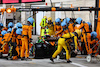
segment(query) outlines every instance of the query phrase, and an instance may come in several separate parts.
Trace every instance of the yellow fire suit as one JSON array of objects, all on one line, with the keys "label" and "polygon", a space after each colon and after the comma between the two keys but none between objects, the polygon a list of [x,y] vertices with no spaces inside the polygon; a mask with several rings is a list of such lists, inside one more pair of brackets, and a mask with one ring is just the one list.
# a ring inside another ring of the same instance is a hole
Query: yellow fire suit
[{"label": "yellow fire suit", "polygon": [[55,34],[54,29],[54,23],[52,22],[53,23],[48,23],[47,26],[49,30],[49,34],[50,36]]},{"label": "yellow fire suit", "polygon": [[66,59],[70,59],[70,47],[68,42],[72,41],[73,39],[75,44],[75,49],[77,49],[77,37],[72,33],[66,33],[68,34],[64,34],[58,41],[58,45],[57,49],[53,55],[52,56],[54,59],[62,50],[62,48],[64,48],[66,52]]},{"label": "yellow fire suit", "polygon": [[40,31],[40,35],[43,36],[44,36],[45,31],[47,24],[46,20],[47,19],[43,18],[40,24],[41,28]]}]

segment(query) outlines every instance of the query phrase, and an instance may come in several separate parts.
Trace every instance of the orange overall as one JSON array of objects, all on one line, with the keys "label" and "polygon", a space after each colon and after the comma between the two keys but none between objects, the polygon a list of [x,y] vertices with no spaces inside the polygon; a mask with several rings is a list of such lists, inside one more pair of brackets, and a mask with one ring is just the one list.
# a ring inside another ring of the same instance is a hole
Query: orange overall
[{"label": "orange overall", "polygon": [[[56,33],[54,34],[56,34],[60,32],[61,29],[62,31],[62,26],[54,25],[54,30]],[[57,36],[61,37],[62,35],[62,33],[61,33],[56,36],[59,37]]]},{"label": "orange overall", "polygon": [[91,36],[90,33],[85,34],[87,35],[84,34],[83,38],[84,36],[85,47],[87,51],[88,54],[91,48],[90,47]]},{"label": "orange overall", "polygon": [[[8,53],[9,50],[8,43],[7,42],[9,42],[11,38],[11,34],[10,33],[5,34],[3,38],[4,40],[1,43],[3,47],[2,47],[2,50],[0,50],[0,52],[3,52],[3,53]],[[5,45],[4,45],[5,44]],[[3,45],[4,45],[4,46]]]},{"label": "orange overall", "polygon": [[0,44],[2,40],[2,34],[0,34]]},{"label": "orange overall", "polygon": [[22,59],[24,56],[24,50],[26,52],[25,55],[26,58],[30,57],[29,56],[29,47],[28,49],[30,39],[32,38],[32,26],[24,25],[23,24],[22,30],[23,28],[22,35],[22,39],[21,37],[22,43],[21,56]]},{"label": "orange overall", "polygon": [[16,42],[16,35],[14,31],[14,28],[11,33],[12,38],[12,42]]},{"label": "orange overall", "polygon": [[[85,41],[85,46],[86,46],[86,49],[88,54],[95,53],[96,52],[96,50],[92,50],[91,48],[93,47],[93,44],[97,43],[97,41],[96,40],[91,40],[91,34],[90,33],[87,33],[87,35],[84,36],[84,38],[85,40],[84,41]],[[96,47],[94,48],[95,49]],[[87,38],[87,39],[86,39]],[[92,46],[92,47],[91,46]]]},{"label": "orange overall", "polygon": [[63,29],[61,30],[57,33],[55,34],[56,36],[60,34],[67,34],[68,33],[68,29],[63,31]]},{"label": "orange overall", "polygon": [[70,23],[68,27],[69,31],[70,32],[74,32],[75,31],[73,25],[75,23]]},{"label": "orange overall", "polygon": [[22,41],[21,40],[22,36],[21,35],[17,35],[16,41],[17,45],[16,50],[18,54],[19,58],[20,56],[20,54],[22,45]]},{"label": "orange overall", "polygon": [[88,32],[89,34],[89,25],[86,23],[81,23],[81,25],[76,29],[82,29],[82,33],[81,40],[81,46],[82,48],[80,49],[84,50],[84,46],[83,48],[84,45],[83,45],[85,42],[86,51],[88,49],[86,45],[87,45],[87,40],[86,42],[87,37],[86,36]]},{"label": "orange overall", "polygon": [[85,41],[84,40],[84,37],[85,33],[89,33],[89,25],[86,23],[81,23],[81,25],[76,29],[81,29],[82,27],[82,33],[81,42]]},{"label": "orange overall", "polygon": [[0,50],[2,45],[2,43],[1,45],[2,39],[2,34],[0,34]]}]

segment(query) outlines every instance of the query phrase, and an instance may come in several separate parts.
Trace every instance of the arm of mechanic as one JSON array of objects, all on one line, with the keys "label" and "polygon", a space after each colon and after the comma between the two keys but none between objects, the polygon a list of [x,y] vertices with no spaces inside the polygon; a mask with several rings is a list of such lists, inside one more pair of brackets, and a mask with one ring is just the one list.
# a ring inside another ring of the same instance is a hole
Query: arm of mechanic
[{"label": "arm of mechanic", "polygon": [[89,43],[92,44],[96,43],[96,40],[93,40]]},{"label": "arm of mechanic", "polygon": [[28,33],[29,39],[33,38],[32,37],[32,26],[29,26]]},{"label": "arm of mechanic", "polygon": [[57,35],[62,33],[63,32],[62,28],[58,33],[54,34],[57,36]]},{"label": "arm of mechanic", "polygon": [[81,25],[76,29],[81,29],[84,25],[82,22]]}]

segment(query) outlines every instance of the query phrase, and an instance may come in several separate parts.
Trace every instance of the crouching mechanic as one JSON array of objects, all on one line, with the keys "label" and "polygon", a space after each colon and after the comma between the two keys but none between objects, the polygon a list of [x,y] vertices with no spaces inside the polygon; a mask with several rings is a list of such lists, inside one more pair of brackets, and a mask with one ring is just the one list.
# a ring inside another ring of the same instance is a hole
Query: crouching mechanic
[{"label": "crouching mechanic", "polygon": [[70,60],[70,47],[69,42],[73,41],[75,45],[75,53],[77,53],[77,38],[81,35],[81,31],[79,30],[75,30],[75,32],[73,33],[68,33],[63,35],[58,41],[58,46],[56,51],[55,52],[52,56],[53,57],[49,59],[53,62],[55,61],[52,59],[56,58],[56,57],[62,50],[62,48],[64,48],[66,52],[66,57],[67,63],[68,63],[72,62]]},{"label": "crouching mechanic", "polygon": [[[24,60],[24,55],[26,59],[27,61],[29,58],[29,50],[28,46],[31,45],[29,43],[31,42],[32,34],[32,25],[34,21],[34,19],[30,17],[30,18],[27,19],[28,24],[24,25],[23,24],[22,31],[23,29],[22,34],[22,39],[21,37],[22,42],[21,55],[21,60]],[[24,50],[26,53],[24,54]]]},{"label": "crouching mechanic", "polygon": [[95,37],[97,37],[97,33],[94,31],[90,33],[87,33],[87,35],[88,36],[84,37],[88,39],[84,41],[88,42],[87,43],[86,48],[88,54],[93,54],[97,51],[97,47],[96,47],[93,49],[92,49],[94,45],[98,42],[98,39]]}]

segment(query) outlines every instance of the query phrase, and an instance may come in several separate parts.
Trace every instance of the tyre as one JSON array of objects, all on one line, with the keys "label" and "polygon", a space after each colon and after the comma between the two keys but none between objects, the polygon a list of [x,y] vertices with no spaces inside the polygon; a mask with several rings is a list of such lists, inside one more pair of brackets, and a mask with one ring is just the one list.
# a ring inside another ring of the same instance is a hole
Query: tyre
[{"label": "tyre", "polygon": [[71,57],[76,57],[77,55],[73,50],[71,53]]},{"label": "tyre", "polygon": [[53,46],[49,44],[47,44],[47,49],[45,49],[45,55],[46,53],[45,58],[51,58],[55,50],[55,46]]},{"label": "tyre", "polygon": [[45,54],[44,49],[44,47],[42,43],[39,43],[35,44],[35,59],[43,59]]}]

